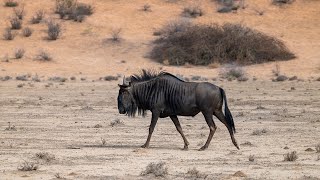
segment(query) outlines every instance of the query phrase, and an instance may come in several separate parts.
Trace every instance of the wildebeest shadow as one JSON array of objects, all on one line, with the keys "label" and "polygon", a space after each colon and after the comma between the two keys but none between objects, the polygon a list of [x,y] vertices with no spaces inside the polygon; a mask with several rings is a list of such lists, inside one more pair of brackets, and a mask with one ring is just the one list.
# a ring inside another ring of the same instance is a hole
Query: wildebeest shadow
[{"label": "wildebeest shadow", "polygon": [[[141,148],[141,145],[124,144],[120,145],[101,145],[94,144],[90,145],[79,145],[76,147],[85,148],[101,148],[118,149],[134,149]],[[171,150],[182,150],[182,148],[181,147],[171,146],[157,146],[153,145],[145,149],[152,149]]]}]

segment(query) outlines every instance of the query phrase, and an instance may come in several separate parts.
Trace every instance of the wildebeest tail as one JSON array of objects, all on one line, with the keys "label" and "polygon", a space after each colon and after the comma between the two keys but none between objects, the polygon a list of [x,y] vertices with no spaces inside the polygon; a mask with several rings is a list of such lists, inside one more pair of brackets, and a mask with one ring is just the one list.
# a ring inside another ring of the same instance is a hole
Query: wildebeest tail
[{"label": "wildebeest tail", "polygon": [[225,115],[228,126],[231,127],[232,130],[235,134],[236,132],[235,127],[232,115],[229,109],[227,104],[227,100],[225,92],[221,87],[220,90],[220,91],[223,99],[225,103]]}]

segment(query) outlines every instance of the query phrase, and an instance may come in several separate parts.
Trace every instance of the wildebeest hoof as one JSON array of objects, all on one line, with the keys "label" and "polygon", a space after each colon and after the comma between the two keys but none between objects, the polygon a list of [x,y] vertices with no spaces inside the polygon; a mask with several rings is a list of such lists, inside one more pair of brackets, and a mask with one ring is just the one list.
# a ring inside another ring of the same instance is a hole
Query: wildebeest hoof
[{"label": "wildebeest hoof", "polygon": [[143,144],[145,145],[140,146],[143,148],[149,148],[149,145]]},{"label": "wildebeest hoof", "polygon": [[181,150],[188,151],[188,146],[183,146],[185,147]]},{"label": "wildebeest hoof", "polygon": [[203,151],[208,148],[206,146],[202,146],[199,150],[199,151]]}]

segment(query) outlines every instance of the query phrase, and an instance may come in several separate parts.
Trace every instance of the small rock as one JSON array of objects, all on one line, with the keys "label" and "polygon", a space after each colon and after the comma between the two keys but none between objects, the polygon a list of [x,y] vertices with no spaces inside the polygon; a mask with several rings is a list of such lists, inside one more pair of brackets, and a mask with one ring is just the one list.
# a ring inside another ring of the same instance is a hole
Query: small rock
[{"label": "small rock", "polygon": [[304,151],[310,152],[315,151],[311,148],[308,148]]}]

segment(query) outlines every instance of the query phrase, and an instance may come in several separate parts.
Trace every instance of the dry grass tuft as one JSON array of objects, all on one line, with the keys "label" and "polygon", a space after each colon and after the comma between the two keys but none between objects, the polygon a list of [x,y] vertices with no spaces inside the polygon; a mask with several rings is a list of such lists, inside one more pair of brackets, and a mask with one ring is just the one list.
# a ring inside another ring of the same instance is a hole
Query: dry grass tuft
[{"label": "dry grass tuft", "polygon": [[52,161],[55,160],[55,155],[51,154],[47,152],[39,152],[35,154],[35,158],[45,161],[47,163]]},{"label": "dry grass tuft", "polygon": [[267,133],[269,131],[266,129],[262,129],[260,130],[254,130],[252,133],[252,135],[258,135],[259,136]]},{"label": "dry grass tuft", "polygon": [[160,162],[156,163],[152,162],[147,165],[146,170],[142,171],[141,174],[143,176],[147,175],[152,174],[157,177],[165,177],[168,173],[168,169],[165,165],[165,162]]},{"label": "dry grass tuft", "polygon": [[38,169],[39,168],[38,163],[29,161],[24,161],[23,163],[18,166],[18,170],[21,171],[33,171]]},{"label": "dry grass tuft", "polygon": [[4,6],[9,7],[15,7],[19,5],[19,3],[17,1],[13,0],[5,0],[4,2]]},{"label": "dry grass tuft", "polygon": [[36,15],[32,16],[31,21],[32,24],[39,24],[43,19],[45,15],[45,11],[43,10],[39,10],[34,14]]},{"label": "dry grass tuft", "polygon": [[252,162],[254,162],[255,158],[255,156],[254,155],[250,155],[249,157],[249,161]]},{"label": "dry grass tuft", "polygon": [[50,20],[47,22],[47,26],[48,30],[47,31],[48,35],[48,39],[51,40],[57,40],[61,35],[61,29],[62,31],[60,23],[56,22],[52,20]]},{"label": "dry grass tuft", "polygon": [[110,122],[110,124],[111,127],[122,125],[124,125],[124,121],[123,123],[120,119],[116,119]]},{"label": "dry grass tuft", "polygon": [[8,122],[8,127],[4,129],[7,131],[17,131],[16,127],[13,125],[11,127],[11,122]]},{"label": "dry grass tuft", "polygon": [[20,59],[24,56],[25,52],[26,51],[22,48],[17,48],[14,53],[16,59]]},{"label": "dry grass tuft", "polygon": [[46,51],[44,50],[40,50],[36,56],[35,57],[36,60],[45,61],[51,61],[52,59],[51,55]]},{"label": "dry grass tuft", "polygon": [[15,36],[16,35],[12,32],[11,28],[6,28],[3,34],[3,35],[4,40],[13,40]]},{"label": "dry grass tuft", "polygon": [[293,152],[285,154],[284,157],[284,161],[296,161],[298,158],[296,151],[293,151]]},{"label": "dry grass tuft", "polygon": [[22,25],[22,21],[16,16],[12,17],[9,19],[11,25],[11,29],[21,29]]},{"label": "dry grass tuft", "polygon": [[25,27],[22,31],[22,35],[25,37],[30,37],[32,35],[33,31],[31,28],[27,27]]},{"label": "dry grass tuft", "polygon": [[192,5],[187,7],[186,7],[183,9],[182,16],[186,17],[195,18],[201,16],[203,16],[204,13],[202,9],[199,5]]},{"label": "dry grass tuft", "polygon": [[21,20],[23,20],[24,14],[25,16],[24,6],[23,6],[19,8],[14,8],[14,10],[13,10],[16,17],[17,17]]},{"label": "dry grass tuft", "polygon": [[193,178],[198,179],[198,178],[200,179],[204,179],[208,176],[202,173],[194,167],[193,168],[188,170],[187,173],[187,175],[189,178]]}]

